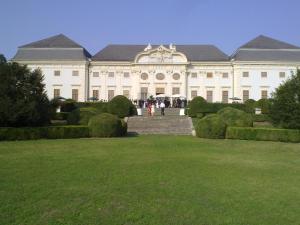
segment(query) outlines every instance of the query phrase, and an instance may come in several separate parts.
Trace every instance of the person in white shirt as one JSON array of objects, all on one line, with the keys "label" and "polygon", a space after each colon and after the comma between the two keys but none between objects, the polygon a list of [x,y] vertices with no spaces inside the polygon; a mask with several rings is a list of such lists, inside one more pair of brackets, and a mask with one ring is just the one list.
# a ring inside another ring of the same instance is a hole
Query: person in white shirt
[{"label": "person in white shirt", "polygon": [[162,101],[160,104],[161,111],[161,115],[164,116],[165,114],[165,103]]}]

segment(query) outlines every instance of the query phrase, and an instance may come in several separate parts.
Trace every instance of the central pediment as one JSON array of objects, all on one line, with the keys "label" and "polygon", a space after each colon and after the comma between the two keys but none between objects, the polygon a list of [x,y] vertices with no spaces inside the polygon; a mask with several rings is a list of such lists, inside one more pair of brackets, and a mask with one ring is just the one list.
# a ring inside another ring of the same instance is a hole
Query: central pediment
[{"label": "central pediment", "polygon": [[154,48],[149,44],[144,50],[144,51],[139,53],[135,58],[135,63],[140,64],[186,64],[187,62],[187,58],[183,53],[179,52],[176,51],[176,46],[175,46],[171,44],[168,48],[163,45]]}]

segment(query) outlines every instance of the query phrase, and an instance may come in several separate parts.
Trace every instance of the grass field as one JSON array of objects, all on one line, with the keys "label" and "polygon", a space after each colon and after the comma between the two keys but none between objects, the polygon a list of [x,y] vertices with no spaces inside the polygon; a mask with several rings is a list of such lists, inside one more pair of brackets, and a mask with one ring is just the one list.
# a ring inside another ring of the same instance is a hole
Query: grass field
[{"label": "grass field", "polygon": [[189,137],[159,136],[143,136],[130,138],[108,139],[47,140],[14,142],[0,142],[0,224],[30,225],[41,224],[83,225],[102,224],[155,224],[159,225],[206,224],[250,225],[300,224],[300,144],[295,144],[230,140],[208,140]]}]

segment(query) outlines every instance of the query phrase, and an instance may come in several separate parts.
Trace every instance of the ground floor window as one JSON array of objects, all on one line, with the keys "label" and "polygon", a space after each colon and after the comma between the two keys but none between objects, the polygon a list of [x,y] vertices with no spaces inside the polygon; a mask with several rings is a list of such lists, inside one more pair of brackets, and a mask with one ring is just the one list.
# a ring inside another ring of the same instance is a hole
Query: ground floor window
[{"label": "ground floor window", "polygon": [[209,103],[213,102],[213,91],[212,90],[208,90],[206,93],[206,98],[207,102],[211,102]]},{"label": "ground floor window", "polygon": [[222,91],[222,102],[224,103],[228,103],[228,91],[226,90],[227,91]]},{"label": "ground floor window", "polygon": [[79,93],[78,89],[72,89],[72,98],[74,101],[78,101],[78,93]]},{"label": "ground floor window", "polygon": [[261,93],[261,99],[267,99],[268,97],[268,91],[266,90],[262,90]]},{"label": "ground floor window", "polygon": [[99,101],[99,90],[93,90],[93,94],[92,94],[94,99],[98,99]]},{"label": "ground floor window", "polygon": [[243,90],[243,102],[247,101],[249,98],[249,90]]},{"label": "ground floor window", "polygon": [[108,90],[108,100],[110,101],[114,96],[114,90]]},{"label": "ground floor window", "polygon": [[60,97],[60,89],[54,89],[53,93],[53,97],[56,98]]},{"label": "ground floor window", "polygon": [[148,88],[146,87],[142,87],[141,90],[141,98],[142,100],[146,100],[148,96]]},{"label": "ground floor window", "polygon": [[191,98],[194,99],[192,98],[197,97],[197,90],[192,90],[191,93]]},{"label": "ground floor window", "polygon": [[123,90],[123,96],[124,96],[128,98],[130,98],[130,91],[128,90]]},{"label": "ground floor window", "polygon": [[156,95],[161,94],[165,94],[165,89],[163,88],[156,88]]},{"label": "ground floor window", "polygon": [[180,94],[180,88],[178,87],[173,87],[172,90],[172,95],[175,95]]}]

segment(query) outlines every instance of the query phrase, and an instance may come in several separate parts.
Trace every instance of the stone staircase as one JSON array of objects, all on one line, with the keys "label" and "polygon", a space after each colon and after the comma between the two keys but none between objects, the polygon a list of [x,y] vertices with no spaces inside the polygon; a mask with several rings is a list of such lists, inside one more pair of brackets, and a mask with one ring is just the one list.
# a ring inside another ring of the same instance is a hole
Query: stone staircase
[{"label": "stone staircase", "polygon": [[160,109],[155,109],[155,116],[147,116],[147,110],[143,110],[143,116],[136,116],[128,118],[128,134],[160,134],[183,135],[192,135],[193,126],[191,118],[184,116],[179,116],[179,109],[166,108],[165,111],[165,116],[160,116]]}]

